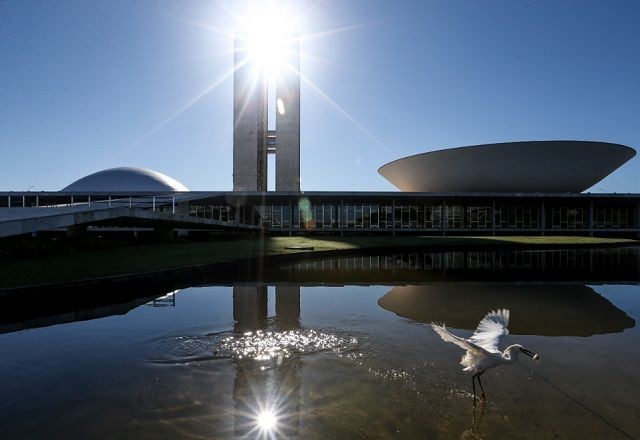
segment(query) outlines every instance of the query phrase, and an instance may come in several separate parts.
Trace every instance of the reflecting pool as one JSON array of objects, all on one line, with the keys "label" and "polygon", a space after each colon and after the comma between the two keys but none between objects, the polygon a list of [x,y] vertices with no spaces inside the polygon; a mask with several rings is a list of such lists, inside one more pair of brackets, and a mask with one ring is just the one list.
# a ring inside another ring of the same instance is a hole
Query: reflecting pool
[{"label": "reflecting pool", "polygon": [[[640,332],[636,324],[640,316],[640,255],[638,247],[587,250],[429,252],[412,250],[273,263],[250,267],[182,274],[160,279],[132,279],[116,285],[100,283],[0,296],[0,437],[5,439],[168,438],[318,438],[464,438],[640,438]],[[511,309],[510,334],[503,338],[501,348],[517,342],[542,355],[540,364],[522,356],[519,363],[491,369],[482,377],[488,401],[473,405],[470,376],[462,372],[459,347],[442,342],[429,323],[443,320],[454,333],[468,338],[486,312],[498,308]]]}]

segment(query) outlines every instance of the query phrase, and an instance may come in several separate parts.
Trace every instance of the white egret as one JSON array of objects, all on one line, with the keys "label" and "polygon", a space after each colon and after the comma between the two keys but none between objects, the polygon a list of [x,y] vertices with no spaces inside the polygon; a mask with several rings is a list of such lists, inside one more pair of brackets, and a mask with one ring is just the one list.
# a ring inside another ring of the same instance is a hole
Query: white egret
[{"label": "white egret", "polygon": [[518,362],[518,351],[520,351],[538,362],[540,356],[518,344],[510,345],[502,352],[497,348],[501,336],[508,334],[509,310],[501,309],[488,313],[480,322],[477,328],[471,337],[467,339],[454,335],[447,330],[444,324],[431,323],[434,331],[439,334],[444,341],[453,343],[466,350],[466,354],[462,358],[460,364],[464,367],[463,371],[473,372],[472,383],[474,395],[474,403],[476,398],[475,379],[477,379],[482,392],[481,399],[485,401],[485,393],[480,378],[483,373],[489,369],[500,365]]}]

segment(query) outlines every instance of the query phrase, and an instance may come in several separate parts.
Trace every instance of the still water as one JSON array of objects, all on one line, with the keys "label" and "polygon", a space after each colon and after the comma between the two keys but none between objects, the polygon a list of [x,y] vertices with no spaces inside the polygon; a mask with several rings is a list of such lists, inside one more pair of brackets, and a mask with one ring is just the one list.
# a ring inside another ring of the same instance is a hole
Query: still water
[{"label": "still water", "polygon": [[[406,250],[388,254],[345,256],[266,266],[254,270],[194,275],[191,279],[131,281],[130,286],[138,295],[112,305],[107,289],[90,285],[70,299],[67,291],[45,292],[30,304],[17,301],[3,303],[0,333],[0,437],[4,439],[197,438],[441,438],[448,439],[507,438],[640,438],[640,333],[636,324],[640,316],[640,255],[637,248],[595,250],[427,252]],[[461,349],[440,339],[430,327],[432,321],[445,322],[454,333],[468,338],[486,312],[499,307],[511,309],[510,334],[502,339],[501,348],[517,342],[540,354],[540,364],[522,356],[518,364],[499,366],[482,376],[488,401],[473,406],[470,376],[460,370]],[[84,304],[79,298],[100,295],[101,301]]]}]

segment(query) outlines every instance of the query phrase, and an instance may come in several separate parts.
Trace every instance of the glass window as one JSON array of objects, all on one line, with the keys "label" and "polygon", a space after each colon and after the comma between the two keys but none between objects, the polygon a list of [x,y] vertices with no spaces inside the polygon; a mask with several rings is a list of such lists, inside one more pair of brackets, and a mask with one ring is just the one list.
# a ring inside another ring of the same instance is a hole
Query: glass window
[{"label": "glass window", "polygon": [[418,207],[412,204],[409,208],[409,227],[415,230],[418,226]]},{"label": "glass window", "polygon": [[300,209],[298,206],[294,206],[292,212],[293,217],[292,220],[292,228],[297,229],[301,228],[300,227]]},{"label": "glass window", "polygon": [[278,229],[282,227],[282,207],[281,205],[278,205],[271,207],[272,211],[272,228]]},{"label": "glass window", "polygon": [[363,226],[363,206],[361,205],[356,205],[354,206],[355,214],[355,227],[358,228],[362,228]]},{"label": "glass window", "polygon": [[355,222],[355,206],[353,205],[348,205],[346,206],[347,210],[347,227],[350,228],[354,228]]},{"label": "glass window", "polygon": [[371,215],[370,220],[370,227],[373,228],[378,228],[379,226],[379,216],[378,205],[371,205],[370,208]]},{"label": "glass window", "polygon": [[455,229],[459,229],[463,227],[463,206],[446,206],[447,216],[447,228]]},{"label": "glass window", "polygon": [[593,227],[603,229],[623,229],[632,228],[633,222],[632,223],[633,215],[631,208],[627,207],[596,207],[594,213],[594,218]]},{"label": "glass window", "polygon": [[401,227],[404,228],[410,228],[410,206],[406,205],[402,205],[400,209],[401,215]]},{"label": "glass window", "polygon": [[371,206],[369,205],[363,205],[363,212],[362,216],[363,220],[363,228],[368,229],[371,227]]}]

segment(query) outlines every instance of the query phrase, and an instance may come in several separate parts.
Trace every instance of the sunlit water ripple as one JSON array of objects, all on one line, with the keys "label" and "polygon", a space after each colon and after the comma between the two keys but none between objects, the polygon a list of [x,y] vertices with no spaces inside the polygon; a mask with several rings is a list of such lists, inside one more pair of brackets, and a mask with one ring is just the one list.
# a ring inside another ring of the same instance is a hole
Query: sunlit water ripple
[{"label": "sunlit water ripple", "polygon": [[279,364],[285,359],[296,356],[327,352],[353,360],[358,360],[370,355],[372,350],[365,336],[331,330],[296,329],[283,331],[259,330],[240,333],[230,331],[199,336],[174,336],[153,341],[145,358],[150,363],[175,365],[196,363],[226,359],[252,359],[259,362],[275,362]]}]

